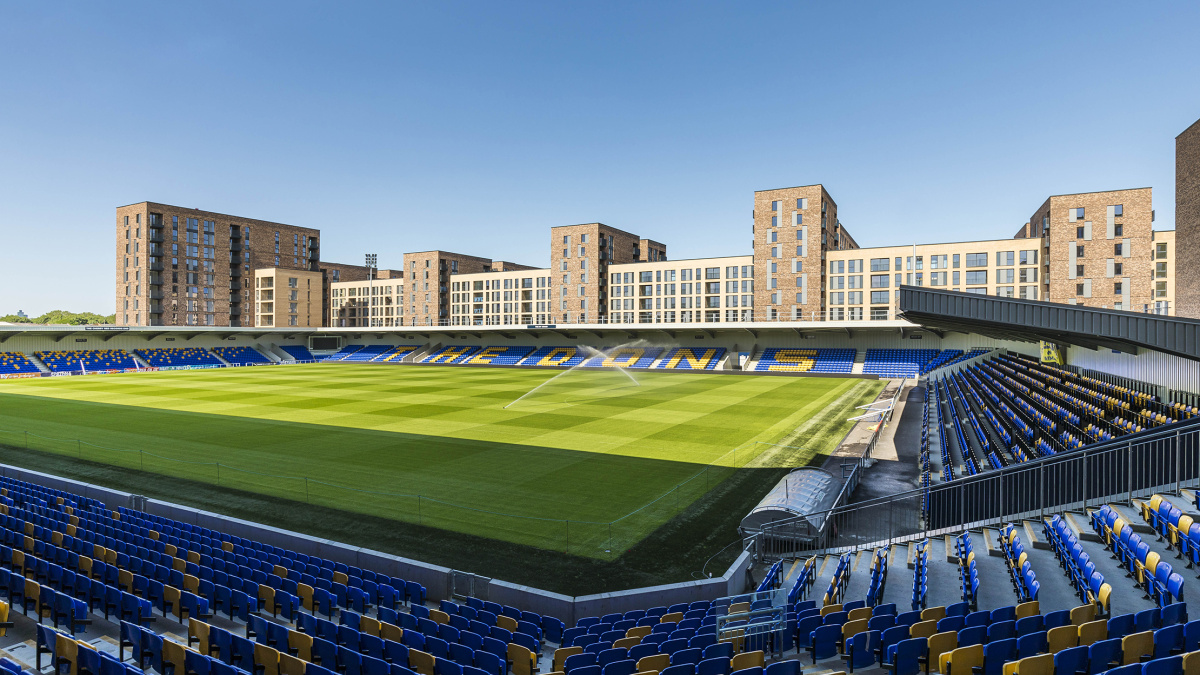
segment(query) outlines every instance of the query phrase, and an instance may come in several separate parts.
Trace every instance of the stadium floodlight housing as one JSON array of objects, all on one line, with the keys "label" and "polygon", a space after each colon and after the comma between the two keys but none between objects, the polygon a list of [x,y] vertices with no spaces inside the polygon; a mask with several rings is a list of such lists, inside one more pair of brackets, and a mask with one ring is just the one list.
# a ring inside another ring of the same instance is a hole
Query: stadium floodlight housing
[{"label": "stadium floodlight housing", "polygon": [[368,326],[374,326],[375,322],[373,310],[376,301],[373,291],[373,280],[374,274],[377,264],[377,254],[367,253],[365,256],[365,266],[367,267],[369,288],[370,288],[367,304],[367,308]]}]

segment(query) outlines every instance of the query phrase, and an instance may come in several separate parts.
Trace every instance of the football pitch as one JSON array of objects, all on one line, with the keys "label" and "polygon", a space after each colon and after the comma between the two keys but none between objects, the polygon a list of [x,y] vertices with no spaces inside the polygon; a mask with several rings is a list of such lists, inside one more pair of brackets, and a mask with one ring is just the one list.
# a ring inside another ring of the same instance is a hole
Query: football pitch
[{"label": "football pitch", "polygon": [[883,383],[858,379],[753,376],[580,369],[568,371],[379,365],[318,364],[0,381],[0,443],[233,489],[308,504],[592,558],[613,560],[741,469],[802,466],[831,451],[849,430],[854,407],[874,400]]}]

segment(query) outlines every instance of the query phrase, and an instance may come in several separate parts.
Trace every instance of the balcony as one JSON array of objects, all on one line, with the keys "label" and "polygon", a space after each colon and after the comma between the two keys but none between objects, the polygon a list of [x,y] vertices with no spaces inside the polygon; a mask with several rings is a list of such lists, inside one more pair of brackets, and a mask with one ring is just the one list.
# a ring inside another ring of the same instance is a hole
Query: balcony
[{"label": "balcony", "polygon": [[235,241],[230,244],[230,251],[235,253],[243,250],[243,246],[238,242]]},{"label": "balcony", "polygon": [[242,284],[238,281],[231,281],[230,286],[230,291],[237,291],[242,289]]},{"label": "balcony", "polygon": [[242,274],[242,269],[240,263],[231,263],[230,268],[230,277],[240,277]]},{"label": "balcony", "polygon": [[162,243],[164,239],[161,229],[150,229],[148,232],[148,241],[155,243]]},{"label": "balcony", "polygon": [[231,305],[230,309],[229,314],[232,317],[236,316],[240,316],[242,312],[240,306],[235,305]]},{"label": "balcony", "polygon": [[148,270],[159,272],[163,271],[163,263],[159,260],[153,260],[148,264]]},{"label": "balcony", "polygon": [[149,290],[149,298],[153,300],[161,300],[163,297],[163,292],[160,290]]},{"label": "balcony", "polygon": [[159,315],[163,314],[163,309],[161,305],[157,304],[152,304],[149,308],[148,312],[152,315]]}]

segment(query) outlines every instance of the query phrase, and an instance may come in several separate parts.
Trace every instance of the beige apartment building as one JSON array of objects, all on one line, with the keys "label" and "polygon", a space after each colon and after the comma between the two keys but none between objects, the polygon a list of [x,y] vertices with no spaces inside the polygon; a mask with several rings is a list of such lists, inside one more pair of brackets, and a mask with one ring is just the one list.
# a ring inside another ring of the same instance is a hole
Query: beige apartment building
[{"label": "beige apartment building", "polygon": [[1037,300],[1045,297],[1044,257],[1040,246],[1033,242],[1014,239],[865,248],[829,252],[826,267],[825,303],[827,320],[885,320],[897,318],[898,287],[902,285],[926,286],[962,292]]},{"label": "beige apartment building", "polygon": [[752,321],[755,293],[754,257],[749,255],[727,257],[616,264],[609,266],[609,292],[608,323],[683,323],[700,322],[715,323]]},{"label": "beige apartment building", "polygon": [[257,327],[322,327],[322,299],[323,295],[322,272],[271,267],[254,270],[254,297],[253,301],[254,317],[253,325]]},{"label": "beige apartment building", "polygon": [[377,270],[367,278],[348,281],[330,282],[326,327],[392,327],[405,325],[404,316],[404,303],[405,293],[403,272],[399,270]]},{"label": "beige apartment building", "polygon": [[824,315],[825,260],[827,251],[859,248],[858,244],[843,228],[837,216],[837,205],[822,184],[755,192],[752,214],[753,256],[758,273],[759,284],[754,302],[757,320],[820,320]]},{"label": "beige apartment building", "polygon": [[549,269],[526,268],[454,275],[451,281],[450,325],[514,325],[547,324],[554,322],[554,305],[552,297],[551,273]]}]

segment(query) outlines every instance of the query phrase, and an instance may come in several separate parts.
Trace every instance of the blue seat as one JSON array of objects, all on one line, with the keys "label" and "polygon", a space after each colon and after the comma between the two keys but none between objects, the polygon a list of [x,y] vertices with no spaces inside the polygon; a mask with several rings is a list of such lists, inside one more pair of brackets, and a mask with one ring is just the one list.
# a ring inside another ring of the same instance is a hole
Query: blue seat
[{"label": "blue seat", "polygon": [[884,662],[893,675],[917,675],[921,670],[920,659],[925,656],[927,649],[927,638],[923,637],[902,640],[888,648],[884,655]]},{"label": "blue seat", "polygon": [[1013,638],[1006,638],[989,642],[983,646],[984,658],[982,675],[1001,675],[1004,663],[1016,660],[1017,648],[1017,640]]},{"label": "blue seat", "polygon": [[1184,625],[1175,624],[1156,630],[1153,635],[1154,639],[1154,653],[1153,655],[1155,659],[1164,658],[1171,655],[1182,652],[1184,641]]},{"label": "blue seat", "polygon": [[1122,657],[1121,637],[1111,638],[1098,641],[1088,647],[1089,666],[1088,671],[1089,675],[1097,675],[1120,664]]},{"label": "blue seat", "polygon": [[628,659],[610,662],[602,668],[602,675],[633,675],[636,671],[636,662]]},{"label": "blue seat", "polygon": [[1039,632],[1017,637],[1018,649],[1017,658],[1021,659],[1048,651],[1047,632]]},{"label": "blue seat", "polygon": [[729,658],[721,656],[702,660],[696,665],[696,675],[729,675],[731,662]]},{"label": "blue seat", "polygon": [[880,632],[876,630],[868,630],[857,634],[849,638],[846,648],[846,654],[842,656],[848,663],[848,668],[851,673],[857,668],[866,668],[874,665],[876,661],[876,651],[879,647],[881,638]]},{"label": "blue seat", "polygon": [[1169,656],[1171,657],[1160,658],[1152,660],[1142,665],[1141,671],[1142,675],[1182,675],[1183,671],[1183,664],[1182,656]]},{"label": "blue seat", "polygon": [[1088,646],[1076,646],[1059,651],[1054,656],[1055,675],[1074,675],[1085,672],[1087,668],[1089,659],[1089,650]]},{"label": "blue seat", "polygon": [[702,650],[689,648],[674,652],[670,657],[670,664],[673,665],[688,663],[695,665],[700,662],[702,654]]},{"label": "blue seat", "polygon": [[682,664],[672,665],[661,671],[659,675],[695,675],[695,664],[688,663]]},{"label": "blue seat", "polygon": [[823,625],[816,628],[813,633],[812,644],[806,648],[811,654],[814,665],[817,661],[829,658],[837,654],[838,647],[841,637],[841,625]]}]

